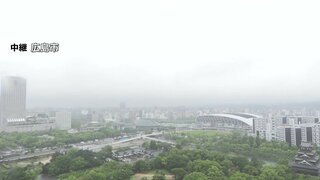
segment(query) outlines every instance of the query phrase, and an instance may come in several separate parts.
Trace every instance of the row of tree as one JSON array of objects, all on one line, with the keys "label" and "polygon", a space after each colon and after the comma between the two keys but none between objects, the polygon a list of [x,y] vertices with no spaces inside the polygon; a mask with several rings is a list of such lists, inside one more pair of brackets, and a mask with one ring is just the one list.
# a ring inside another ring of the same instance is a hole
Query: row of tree
[{"label": "row of tree", "polygon": [[107,158],[112,158],[112,147],[110,146],[105,146],[101,151],[97,152],[98,153],[92,151],[86,150],[70,149],[65,155],[61,154],[56,154],[52,156],[51,162],[43,166],[43,173],[48,175],[55,176],[62,174],[85,169],[96,167],[101,165],[106,162]]},{"label": "row of tree", "polygon": [[[7,148],[15,148],[21,146],[27,148],[39,148],[59,146],[67,145],[67,144],[80,142],[111,137],[115,137],[120,135],[122,133],[118,130],[116,130],[105,128],[103,128],[98,131],[92,132],[82,132],[71,134],[65,131],[55,130],[49,132],[37,132],[15,133],[6,133],[2,132],[0,135],[0,150],[3,150]],[[47,134],[54,138],[48,138],[41,135]]]},{"label": "row of tree", "polygon": [[[102,180],[107,179],[124,180],[129,179],[135,173],[144,173],[152,171],[164,172],[164,171],[174,175],[176,180],[213,180],[217,179],[222,180],[226,179],[237,180],[256,180],[254,179],[263,180],[267,179],[274,180],[281,180],[304,179],[312,180],[319,179],[315,177],[296,174],[291,171],[286,162],[279,163],[275,165],[265,165],[255,157],[253,157],[249,161],[247,157],[239,156],[229,156],[225,154],[217,152],[212,152],[205,150],[185,150],[173,148],[167,152],[163,153],[154,159],[150,160],[140,160],[131,165],[124,163],[115,161],[107,162],[94,168],[85,168],[79,171],[69,171],[69,173],[59,176],[60,179],[65,179],[69,180],[78,179],[89,179]],[[153,178],[159,180],[165,179],[164,175],[158,172]]]},{"label": "row of tree", "polygon": [[167,137],[177,142],[177,148],[189,148],[191,147],[199,149],[203,149],[225,153],[240,154],[248,157],[253,156],[259,157],[259,159],[276,162],[280,159],[290,160],[294,156],[297,151],[297,147],[289,147],[287,143],[274,141],[270,142],[260,138],[256,137],[248,136],[239,132],[227,133],[215,133],[209,134],[193,132],[184,133],[172,134]]},{"label": "row of tree", "polygon": [[36,179],[36,178],[41,171],[41,167],[39,166],[29,165],[25,167],[8,167],[8,168],[2,165],[0,168],[0,180],[32,180]]},{"label": "row of tree", "polygon": [[268,179],[280,180],[303,179],[318,179],[318,177],[305,176],[293,173],[288,166],[287,162],[283,161],[275,165],[265,165],[253,156],[249,162],[248,157],[238,156],[229,156],[225,154],[203,150],[187,150],[173,149],[166,153],[165,153],[150,161],[137,161],[133,166],[133,172],[147,172],[151,170],[164,169],[174,175],[176,180],[196,180],[233,179],[250,179],[259,179],[263,180]]}]

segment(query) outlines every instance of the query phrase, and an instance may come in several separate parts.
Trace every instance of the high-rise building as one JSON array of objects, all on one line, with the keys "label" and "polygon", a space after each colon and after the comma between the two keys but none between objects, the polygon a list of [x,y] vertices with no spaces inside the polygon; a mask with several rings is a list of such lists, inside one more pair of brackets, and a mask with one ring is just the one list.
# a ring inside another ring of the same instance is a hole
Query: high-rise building
[{"label": "high-rise building", "polygon": [[277,127],[277,131],[276,135],[277,135],[276,139],[280,141],[287,142],[290,146],[292,145],[300,147],[302,141],[303,142],[309,142],[314,144],[318,144],[319,140],[317,130],[319,126],[318,124],[312,123],[305,123],[303,124],[293,124],[281,125]]},{"label": "high-rise building", "polygon": [[71,129],[71,112],[56,112],[56,128],[59,129],[63,130],[67,130]]},{"label": "high-rise building", "polygon": [[25,119],[26,113],[26,79],[20,77],[6,76],[8,77],[3,77],[1,80],[1,114],[1,127],[5,126],[10,122],[15,122],[20,120]]},{"label": "high-rise building", "polygon": [[303,127],[302,129],[301,125],[282,125],[278,127],[277,126],[276,139],[279,141],[286,142],[290,145],[288,146],[300,146],[302,140],[302,136],[304,136],[304,131],[302,132]]}]

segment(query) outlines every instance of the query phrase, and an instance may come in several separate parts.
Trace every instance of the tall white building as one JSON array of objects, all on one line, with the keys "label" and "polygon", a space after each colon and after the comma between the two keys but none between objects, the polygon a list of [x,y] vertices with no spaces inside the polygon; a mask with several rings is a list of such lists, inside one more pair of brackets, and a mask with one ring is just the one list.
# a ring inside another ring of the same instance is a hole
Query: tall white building
[{"label": "tall white building", "polygon": [[256,118],[255,121],[254,125],[255,133],[254,131],[255,135],[256,135],[263,139],[265,139],[269,141],[277,139],[276,138],[276,123],[274,118],[273,117],[270,117],[266,118]]},{"label": "tall white building", "polygon": [[314,144],[320,145],[320,130],[319,117],[305,116],[283,116],[285,117],[281,117],[275,118],[278,120],[278,124],[276,127],[277,131],[276,132],[276,139],[280,141],[286,142],[290,145],[300,146],[302,141],[303,142],[310,142]]},{"label": "tall white building", "polygon": [[1,80],[1,111],[1,124],[0,124],[2,128],[12,121],[17,121],[25,119],[26,113],[26,79],[20,77],[6,76],[8,77],[3,77]]},{"label": "tall white building", "polygon": [[56,118],[55,120],[56,124],[56,128],[62,130],[67,130],[71,129],[71,112],[56,112]]},{"label": "tall white building", "polygon": [[302,137],[305,133],[306,132],[301,130],[304,129],[300,126],[302,125],[282,125],[278,127],[277,126],[276,138],[278,141],[287,142],[291,147],[291,145],[300,146],[302,141]]},{"label": "tall white building", "polygon": [[312,128],[312,142],[318,146],[319,148],[320,146],[320,125],[318,122],[316,125],[315,123],[313,127]]}]

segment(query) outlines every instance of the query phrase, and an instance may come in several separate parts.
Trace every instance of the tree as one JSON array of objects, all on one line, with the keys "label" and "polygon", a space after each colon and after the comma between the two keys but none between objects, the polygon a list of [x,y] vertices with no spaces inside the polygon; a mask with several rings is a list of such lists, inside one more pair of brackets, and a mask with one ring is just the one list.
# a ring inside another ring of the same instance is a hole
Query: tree
[{"label": "tree", "polygon": [[48,174],[53,176],[65,173],[69,171],[70,163],[70,158],[67,156],[57,156],[48,166]]},{"label": "tree", "polygon": [[6,179],[11,180],[19,179],[20,180],[28,180],[28,177],[27,179],[26,174],[23,168],[17,167],[18,168],[14,168],[10,170],[9,169],[8,175]]},{"label": "tree", "polygon": [[82,178],[84,180],[105,180],[105,177],[103,173],[95,171],[96,170],[90,170],[88,174],[87,172]]},{"label": "tree", "polygon": [[113,153],[112,152],[112,146],[109,145],[104,147],[101,149],[102,150],[98,152],[99,157],[103,159],[110,158],[112,158]]},{"label": "tree", "polygon": [[252,177],[244,173],[238,172],[237,172],[233,174],[229,177],[229,180],[247,180],[254,179]]},{"label": "tree", "polygon": [[84,158],[87,163],[87,166],[90,167],[95,167],[102,164],[103,162],[103,160],[102,159],[98,159],[96,156],[98,155],[92,151],[88,150],[78,150],[74,156],[75,157],[76,157],[80,156]]},{"label": "tree", "polygon": [[238,157],[234,157],[231,159],[234,165],[238,167],[241,172],[245,166],[249,164],[249,162],[247,158],[246,157],[236,156]]},{"label": "tree", "polygon": [[167,160],[159,156],[156,157],[156,158],[151,161],[151,165],[153,169],[161,169],[165,168],[166,163],[165,161]]},{"label": "tree", "polygon": [[166,178],[165,179],[165,174],[163,173],[157,173],[153,175],[152,180],[165,180]]},{"label": "tree", "polygon": [[162,146],[163,151],[166,152],[170,150],[171,149],[171,145],[166,143],[162,143],[161,148]]},{"label": "tree", "polygon": [[147,142],[144,142],[142,145],[143,148],[148,149],[149,148],[149,144],[151,143]]},{"label": "tree", "polygon": [[281,159],[277,161],[277,164],[282,165],[283,165],[287,166],[289,162],[288,159]]},{"label": "tree", "polygon": [[187,170],[186,172],[183,168],[175,168],[171,170],[171,173],[175,176],[175,180],[183,180],[184,176],[187,174]]},{"label": "tree", "polygon": [[202,160],[196,160],[192,162],[189,162],[188,165],[188,171],[191,172],[200,172],[204,174],[208,175],[209,171],[210,168],[214,166],[219,169],[220,171],[221,167],[216,161]]},{"label": "tree", "polygon": [[249,143],[250,147],[253,147],[254,145],[254,139],[251,135],[249,138]]},{"label": "tree", "polygon": [[258,160],[254,155],[251,159],[250,164],[251,165],[256,168],[260,169],[262,166],[262,162]]},{"label": "tree", "polygon": [[133,169],[134,172],[143,172],[149,170],[150,166],[149,163],[144,160],[139,160],[135,162],[132,169]]},{"label": "tree", "polygon": [[0,179],[3,180],[32,180],[36,179],[36,178],[39,174],[41,170],[41,168],[31,165],[29,165],[23,168],[21,167],[15,167],[11,168],[8,170],[2,170],[0,166]]},{"label": "tree", "polygon": [[175,152],[171,153],[170,153],[167,158],[167,169],[170,170],[174,168],[181,168],[186,167],[186,166],[188,162],[188,161],[187,157],[181,154],[179,154]]},{"label": "tree", "polygon": [[178,142],[178,144],[177,142],[175,147],[178,149],[182,149],[182,144]]},{"label": "tree", "polygon": [[224,160],[220,163],[222,167],[222,169],[225,175],[229,175],[234,165],[233,165],[232,161],[231,161],[227,159]]},{"label": "tree", "polygon": [[111,161],[98,168],[99,171],[104,173],[105,175],[105,179],[116,180],[123,180],[130,179],[130,177],[135,173],[133,173],[131,165],[119,163],[120,162]]},{"label": "tree", "polygon": [[247,174],[255,176],[259,175],[259,169],[251,165],[246,165],[243,170],[243,172],[247,173]]},{"label": "tree", "polygon": [[194,172],[192,173],[191,173],[186,176],[185,176],[183,180],[208,180],[207,176],[205,174],[198,172]]},{"label": "tree", "polygon": [[212,166],[212,167],[208,169],[208,173],[207,175],[209,180],[215,180],[217,179],[222,180],[224,179],[224,175],[222,171],[217,167],[216,166]]},{"label": "tree", "polygon": [[278,165],[274,167],[272,166],[266,166],[262,168],[261,173],[259,177],[261,180],[263,179],[278,180],[291,179],[293,178],[288,167],[283,165]]},{"label": "tree", "polygon": [[77,157],[72,160],[71,161],[70,166],[70,170],[73,171],[80,170],[86,167],[87,163],[84,159],[84,158],[81,157]]},{"label": "tree", "polygon": [[153,150],[154,150],[158,149],[157,142],[153,140],[152,139],[149,145],[149,148]]},{"label": "tree", "polygon": [[261,143],[261,139],[258,137],[260,136],[256,136],[256,147],[260,147]]}]

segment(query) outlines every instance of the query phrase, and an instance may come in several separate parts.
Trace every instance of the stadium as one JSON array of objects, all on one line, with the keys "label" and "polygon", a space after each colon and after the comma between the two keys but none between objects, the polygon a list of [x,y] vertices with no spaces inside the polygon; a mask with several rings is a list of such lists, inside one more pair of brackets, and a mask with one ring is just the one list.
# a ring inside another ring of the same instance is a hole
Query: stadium
[{"label": "stadium", "polygon": [[206,129],[225,130],[223,131],[234,130],[242,130],[250,132],[255,132],[254,127],[254,123],[255,119],[260,118],[262,118],[260,116],[252,114],[244,113],[227,113],[225,114],[216,114],[204,115],[197,117],[196,121],[199,128]]}]

